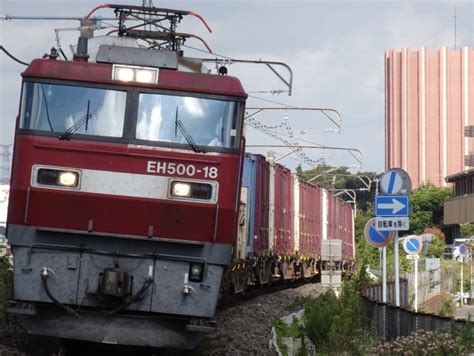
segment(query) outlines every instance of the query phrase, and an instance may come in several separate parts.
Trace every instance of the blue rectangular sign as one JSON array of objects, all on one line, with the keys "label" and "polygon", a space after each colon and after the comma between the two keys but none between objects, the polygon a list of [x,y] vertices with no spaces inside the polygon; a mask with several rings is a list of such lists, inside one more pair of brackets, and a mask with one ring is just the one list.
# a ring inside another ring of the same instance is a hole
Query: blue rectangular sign
[{"label": "blue rectangular sign", "polygon": [[376,196],[375,203],[375,215],[378,217],[405,217],[409,216],[409,200],[408,196],[388,196],[386,195],[382,196],[378,195],[380,196]]}]

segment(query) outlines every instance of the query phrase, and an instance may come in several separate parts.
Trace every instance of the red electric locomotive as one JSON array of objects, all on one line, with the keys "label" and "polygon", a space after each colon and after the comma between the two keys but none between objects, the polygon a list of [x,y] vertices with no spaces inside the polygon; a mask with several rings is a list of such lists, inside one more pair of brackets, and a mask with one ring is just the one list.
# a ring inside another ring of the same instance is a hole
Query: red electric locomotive
[{"label": "red electric locomotive", "polygon": [[[179,43],[193,35],[175,33],[174,26],[190,12],[132,6],[105,5],[115,10],[120,21],[119,36],[90,38],[85,25],[72,61],[59,60],[54,50],[48,58],[33,60],[23,74],[22,97],[16,130],[8,224],[8,237],[14,260],[14,293],[10,311],[15,313],[28,331],[37,334],[107,343],[162,347],[193,348],[213,326],[212,322],[224,268],[229,265],[235,240],[243,159],[243,117],[246,95],[238,79],[228,76],[197,73],[179,52]],[[123,27],[123,20],[136,14],[159,17],[171,22],[171,31],[151,31]],[[168,41],[168,49],[141,48],[135,39],[144,39],[151,44]]]}]

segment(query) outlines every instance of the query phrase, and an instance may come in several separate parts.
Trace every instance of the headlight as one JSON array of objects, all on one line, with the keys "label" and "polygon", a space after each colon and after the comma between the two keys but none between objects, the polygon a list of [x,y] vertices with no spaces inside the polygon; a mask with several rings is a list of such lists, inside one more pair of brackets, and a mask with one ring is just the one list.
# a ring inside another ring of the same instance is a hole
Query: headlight
[{"label": "headlight", "polygon": [[189,280],[193,282],[200,282],[203,280],[204,270],[204,265],[200,263],[192,263],[190,264],[189,275]]},{"label": "headlight", "polygon": [[41,168],[38,171],[36,180],[38,184],[43,185],[54,186],[73,187],[77,187],[79,182],[79,173],[74,171],[64,171],[55,169]]},{"label": "headlight", "polygon": [[127,81],[125,82],[133,81],[134,77],[134,70],[130,68],[122,67],[117,67],[116,70],[114,79],[122,81]]},{"label": "headlight", "polygon": [[59,175],[59,184],[65,186],[72,187],[76,187],[77,185],[78,180],[78,176],[77,172],[60,172]]},{"label": "headlight", "polygon": [[173,181],[171,184],[171,195],[176,197],[180,197],[196,199],[203,200],[208,200],[212,199],[213,187],[211,184],[196,182],[187,182]]},{"label": "headlight", "polygon": [[113,70],[112,79],[127,82],[136,82],[150,84],[155,84],[158,82],[158,78],[159,70],[156,68],[139,67],[131,66],[118,65],[114,65]]},{"label": "headlight", "polygon": [[156,81],[154,77],[155,77],[155,75],[156,71],[146,70],[136,70],[136,81],[142,83],[155,83]]},{"label": "headlight", "polygon": [[182,197],[189,197],[191,192],[191,184],[187,183],[179,182],[173,182],[171,191],[173,196]]}]

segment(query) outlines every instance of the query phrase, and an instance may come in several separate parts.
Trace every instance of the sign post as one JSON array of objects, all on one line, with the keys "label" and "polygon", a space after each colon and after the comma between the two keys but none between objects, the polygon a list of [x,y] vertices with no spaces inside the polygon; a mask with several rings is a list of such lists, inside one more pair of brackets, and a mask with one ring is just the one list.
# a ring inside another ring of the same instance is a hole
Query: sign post
[{"label": "sign post", "polygon": [[383,250],[383,285],[382,289],[383,299],[383,303],[386,304],[387,302],[387,276],[386,269],[387,271],[386,265],[387,267],[386,258],[386,247],[384,247]]},{"label": "sign post", "polygon": [[[381,177],[380,182],[380,186],[383,196],[376,196],[376,213],[378,220],[377,229],[381,223],[381,229],[395,231],[394,237],[395,291],[395,302],[396,306],[400,306],[399,264],[398,245],[398,230],[409,230],[409,220],[402,217],[408,217],[410,212],[409,205],[408,196],[411,192],[411,180],[407,172],[399,168],[395,168],[387,171]],[[393,218],[397,218],[397,224],[393,224]],[[398,223],[399,219],[402,222]]]},{"label": "sign post", "polygon": [[465,244],[461,244],[459,247],[459,251],[461,259],[461,281],[460,286],[461,306],[465,305],[464,304],[463,291],[463,273],[464,261],[464,257],[466,254],[466,246]]},{"label": "sign post", "polygon": [[415,259],[415,292],[414,305],[415,313],[419,312],[418,311],[418,259]]},{"label": "sign post", "polygon": [[398,308],[400,305],[400,299],[399,270],[399,245],[398,247],[399,240],[398,231],[395,231],[394,245],[394,249],[395,279],[395,304]]},{"label": "sign post", "polygon": [[404,249],[407,254],[407,259],[414,259],[415,267],[415,279],[414,283],[415,287],[415,291],[414,306],[415,312],[418,312],[418,267],[419,253],[421,252],[423,244],[421,238],[415,235],[411,235],[406,237],[405,238],[403,244]]},{"label": "sign post", "polygon": [[382,280],[383,288],[382,286],[383,302],[385,303],[387,302],[386,271],[386,247],[392,240],[394,235],[392,231],[380,231],[376,229],[375,224],[375,218],[371,218],[367,223],[364,229],[364,234],[367,241],[371,246],[377,247],[382,250],[383,254],[383,269]]}]

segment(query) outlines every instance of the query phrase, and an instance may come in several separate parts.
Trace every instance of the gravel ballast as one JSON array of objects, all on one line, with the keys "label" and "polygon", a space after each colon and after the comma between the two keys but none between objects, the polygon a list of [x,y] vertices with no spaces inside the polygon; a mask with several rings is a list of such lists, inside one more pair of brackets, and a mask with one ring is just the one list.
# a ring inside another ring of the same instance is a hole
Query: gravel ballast
[{"label": "gravel ballast", "polygon": [[294,288],[256,297],[236,306],[225,308],[216,312],[217,331],[206,338],[195,350],[195,355],[210,355],[214,356],[221,355],[235,356],[242,355],[276,355],[275,351],[269,350],[269,341],[271,336],[272,321],[280,318],[300,309],[303,298],[315,298],[323,292],[321,285],[313,283]]},{"label": "gravel ballast", "polygon": [[[300,309],[304,298],[316,298],[322,291],[320,284],[312,283],[293,288],[287,289],[281,291],[255,297],[224,308],[218,309],[216,314],[217,330],[211,334],[193,351],[166,350],[154,354],[157,355],[194,355],[201,356],[208,355],[212,356],[221,355],[237,356],[242,355],[276,355],[276,352],[269,349],[269,342],[271,335],[272,321],[290,314]],[[44,356],[54,354],[59,348],[59,341],[55,339],[30,336],[18,327],[0,329],[0,355],[17,356]]]}]

